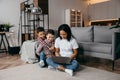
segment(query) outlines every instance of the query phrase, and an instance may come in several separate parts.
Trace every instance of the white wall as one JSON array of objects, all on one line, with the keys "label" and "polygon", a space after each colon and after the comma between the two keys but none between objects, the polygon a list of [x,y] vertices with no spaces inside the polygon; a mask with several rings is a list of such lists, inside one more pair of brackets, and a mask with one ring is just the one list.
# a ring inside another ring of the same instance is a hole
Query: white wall
[{"label": "white wall", "polygon": [[49,22],[50,28],[57,29],[59,26],[60,25],[66,22],[64,21],[65,19],[64,20],[65,17],[65,13],[64,15],[65,9],[78,9],[82,11],[84,13],[85,13],[86,7],[87,6],[85,2],[81,0],[49,0]]},{"label": "white wall", "polygon": [[[19,22],[20,8],[20,0],[4,0],[0,0],[0,24],[4,23],[8,23],[8,22],[15,25],[15,27],[18,27],[19,26]],[[24,0],[21,0],[22,1]]]},{"label": "white wall", "polygon": [[90,5],[89,8],[89,15],[91,18],[91,20],[100,20],[107,19],[120,18],[120,0],[110,0],[110,1],[102,3]]}]

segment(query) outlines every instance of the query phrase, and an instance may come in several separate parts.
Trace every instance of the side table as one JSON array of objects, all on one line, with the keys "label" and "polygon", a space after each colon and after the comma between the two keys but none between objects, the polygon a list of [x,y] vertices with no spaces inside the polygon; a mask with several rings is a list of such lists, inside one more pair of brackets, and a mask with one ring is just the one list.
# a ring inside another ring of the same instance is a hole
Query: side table
[{"label": "side table", "polygon": [[[7,48],[9,45],[8,38],[7,40],[6,33],[13,33],[11,32],[0,32],[1,39],[0,42],[0,53],[5,52],[6,52],[6,55],[8,51]],[[2,42],[4,47],[3,49],[2,47]],[[5,40],[7,42],[7,46],[5,42]]]}]

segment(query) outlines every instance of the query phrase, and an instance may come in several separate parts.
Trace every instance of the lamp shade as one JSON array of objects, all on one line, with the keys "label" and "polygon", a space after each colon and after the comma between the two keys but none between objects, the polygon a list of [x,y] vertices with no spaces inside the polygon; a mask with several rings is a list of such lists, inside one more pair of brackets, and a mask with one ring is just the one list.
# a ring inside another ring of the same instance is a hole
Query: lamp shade
[{"label": "lamp shade", "polygon": [[42,14],[42,9],[39,7],[34,7],[31,9],[31,13],[36,14]]}]

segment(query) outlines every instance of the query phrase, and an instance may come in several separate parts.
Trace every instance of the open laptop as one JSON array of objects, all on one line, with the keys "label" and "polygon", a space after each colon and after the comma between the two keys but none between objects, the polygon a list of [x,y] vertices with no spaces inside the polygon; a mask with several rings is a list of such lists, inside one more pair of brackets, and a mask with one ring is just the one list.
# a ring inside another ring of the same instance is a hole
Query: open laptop
[{"label": "open laptop", "polygon": [[71,60],[69,57],[65,57],[57,56],[53,56],[52,59],[55,63],[64,64],[70,64]]}]

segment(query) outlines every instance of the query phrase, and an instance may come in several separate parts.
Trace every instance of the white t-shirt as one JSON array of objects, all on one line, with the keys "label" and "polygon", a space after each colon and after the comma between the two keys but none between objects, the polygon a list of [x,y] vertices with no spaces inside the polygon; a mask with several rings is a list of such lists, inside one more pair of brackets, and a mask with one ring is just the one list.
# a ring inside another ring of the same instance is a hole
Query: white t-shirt
[{"label": "white t-shirt", "polygon": [[61,56],[66,57],[70,57],[73,53],[73,49],[77,49],[78,47],[77,41],[73,38],[72,37],[70,41],[69,41],[66,39],[60,39],[60,37],[58,37],[55,41],[55,48],[59,48],[60,50],[60,52],[59,52]]}]

